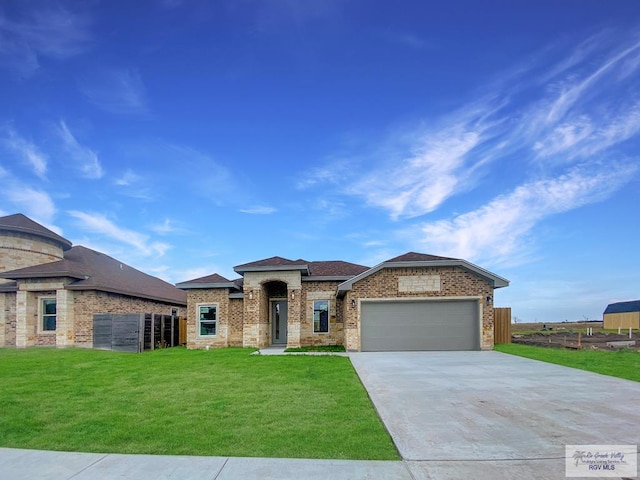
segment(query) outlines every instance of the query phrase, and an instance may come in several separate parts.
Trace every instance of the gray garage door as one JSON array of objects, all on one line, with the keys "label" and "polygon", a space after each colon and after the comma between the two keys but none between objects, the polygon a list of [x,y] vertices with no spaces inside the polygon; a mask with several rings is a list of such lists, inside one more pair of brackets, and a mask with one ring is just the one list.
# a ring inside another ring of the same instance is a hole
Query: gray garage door
[{"label": "gray garage door", "polygon": [[478,301],[386,301],[384,302],[362,302],[361,307],[361,351],[399,351],[436,350],[479,350],[479,330]]}]

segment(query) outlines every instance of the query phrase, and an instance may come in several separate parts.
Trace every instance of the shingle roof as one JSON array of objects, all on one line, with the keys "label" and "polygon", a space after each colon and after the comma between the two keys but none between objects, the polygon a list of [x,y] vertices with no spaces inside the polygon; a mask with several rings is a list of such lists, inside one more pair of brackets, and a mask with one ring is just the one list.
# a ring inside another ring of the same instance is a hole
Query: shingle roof
[{"label": "shingle roof", "polygon": [[184,282],[182,283],[230,283],[230,280],[216,273]]},{"label": "shingle roof", "polygon": [[244,269],[256,267],[266,267],[297,266],[303,266],[308,264],[310,262],[300,259],[296,260],[292,260],[277,256],[264,259],[239,265],[233,268],[236,269]]},{"label": "shingle roof", "polygon": [[369,267],[342,261],[316,261],[312,262],[309,262],[309,277],[318,276],[330,276],[348,277],[357,275],[369,269]]},{"label": "shingle roof", "polygon": [[206,289],[211,288],[218,289],[223,288],[240,289],[236,282],[237,281],[232,281],[214,272],[213,274],[182,282],[176,284],[176,287],[184,290],[197,289]]},{"label": "shingle roof", "polygon": [[9,231],[38,236],[57,242],[64,250],[68,250],[72,247],[72,243],[68,240],[34,221],[22,214],[14,214],[8,216],[0,217],[0,231]]},{"label": "shingle roof", "polygon": [[379,264],[345,281],[338,286],[338,294],[343,295],[352,288],[355,283],[385,268],[399,268],[407,266],[423,267],[427,266],[444,267],[459,267],[485,278],[492,284],[493,288],[499,288],[509,286],[509,281],[465,260],[447,257],[436,256],[432,255],[413,252],[408,253],[395,257]]},{"label": "shingle roof", "polygon": [[613,303],[608,305],[605,310],[603,314],[623,313],[632,312],[640,312],[640,300],[633,301],[629,301]]},{"label": "shingle roof", "polygon": [[133,268],[107,255],[82,246],[75,246],[66,252],[63,260],[1,273],[3,277],[14,280],[28,278],[70,277],[76,280],[66,287],[71,290],[98,290],[171,303],[186,304],[186,293],[170,284],[156,277],[151,276]]},{"label": "shingle roof", "polygon": [[385,261],[390,263],[401,262],[431,261],[442,260],[459,260],[451,257],[446,257],[420,253],[412,252],[408,252],[404,254]]}]

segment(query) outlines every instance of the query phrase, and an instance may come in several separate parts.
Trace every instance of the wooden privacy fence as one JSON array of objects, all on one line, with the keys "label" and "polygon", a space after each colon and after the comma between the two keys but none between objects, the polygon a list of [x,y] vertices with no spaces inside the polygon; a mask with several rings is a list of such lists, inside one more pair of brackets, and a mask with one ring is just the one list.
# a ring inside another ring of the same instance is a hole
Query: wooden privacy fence
[{"label": "wooden privacy fence", "polygon": [[501,308],[494,308],[494,344],[507,343],[511,343],[511,307],[503,307]]},{"label": "wooden privacy fence", "polygon": [[138,352],[176,346],[186,343],[186,320],[175,316],[154,314],[94,314],[93,319],[93,347],[96,348],[128,352]]}]

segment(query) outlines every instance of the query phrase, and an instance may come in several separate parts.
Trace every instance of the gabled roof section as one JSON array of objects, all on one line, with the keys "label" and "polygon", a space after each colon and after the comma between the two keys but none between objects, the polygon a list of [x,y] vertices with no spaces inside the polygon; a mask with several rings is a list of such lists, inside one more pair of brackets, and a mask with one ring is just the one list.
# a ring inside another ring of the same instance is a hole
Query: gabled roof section
[{"label": "gabled roof section", "polygon": [[459,260],[451,257],[445,257],[427,254],[418,253],[414,252],[408,252],[404,254],[385,261],[388,262],[410,262],[425,261],[448,260]]},{"label": "gabled roof section", "polygon": [[296,270],[301,271],[303,275],[307,275],[309,273],[308,268],[308,262],[302,259],[294,260],[287,259],[282,257],[276,256],[240,265],[234,267],[234,271],[242,276],[246,272],[275,271],[289,271]]},{"label": "gabled roof section", "polygon": [[76,280],[66,287],[70,290],[96,290],[176,304],[186,305],[186,293],[170,284],[156,277],[151,276],[133,268],[107,255],[82,246],[75,246],[66,252],[63,260],[1,273],[3,277],[14,280],[36,278],[69,277]]},{"label": "gabled roof section", "polygon": [[177,288],[185,290],[196,289],[236,288],[238,288],[238,284],[216,273],[176,284]]},{"label": "gabled roof section", "polygon": [[457,266],[476,274],[486,279],[492,284],[493,288],[499,288],[509,286],[509,281],[478,266],[464,260],[446,257],[442,257],[412,252],[409,252],[381,263],[372,268],[349,279],[338,286],[338,294],[343,296],[346,291],[352,290],[353,284],[373,274],[382,269],[387,268],[426,267],[452,267]]},{"label": "gabled roof section", "polygon": [[335,280],[346,280],[369,269],[369,267],[342,261],[316,261],[308,263],[309,271],[309,276],[302,278],[306,281]]},{"label": "gabled roof section", "polygon": [[623,313],[636,312],[640,312],[640,300],[636,300],[632,301],[629,301],[613,303],[608,305],[605,310],[603,314]]},{"label": "gabled roof section", "polygon": [[32,235],[52,240],[60,245],[63,250],[68,250],[72,247],[72,243],[68,240],[45,227],[34,221],[22,214],[14,214],[8,216],[0,217],[0,231],[8,231]]}]

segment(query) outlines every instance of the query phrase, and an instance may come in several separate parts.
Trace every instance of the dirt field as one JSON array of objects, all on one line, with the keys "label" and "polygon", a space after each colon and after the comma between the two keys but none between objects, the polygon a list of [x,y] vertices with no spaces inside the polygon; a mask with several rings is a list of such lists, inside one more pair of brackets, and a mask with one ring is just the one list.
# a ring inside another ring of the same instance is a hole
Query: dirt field
[{"label": "dirt field", "polygon": [[[567,323],[533,324],[512,324],[512,343],[558,348],[611,350],[617,348],[606,344],[610,342],[619,342],[636,341],[635,345],[626,347],[640,351],[640,333],[637,329],[632,332],[632,339],[629,338],[628,330],[619,334],[615,331],[606,331],[602,329],[602,322],[581,322]],[[593,335],[587,335],[585,330],[593,327]]]}]

